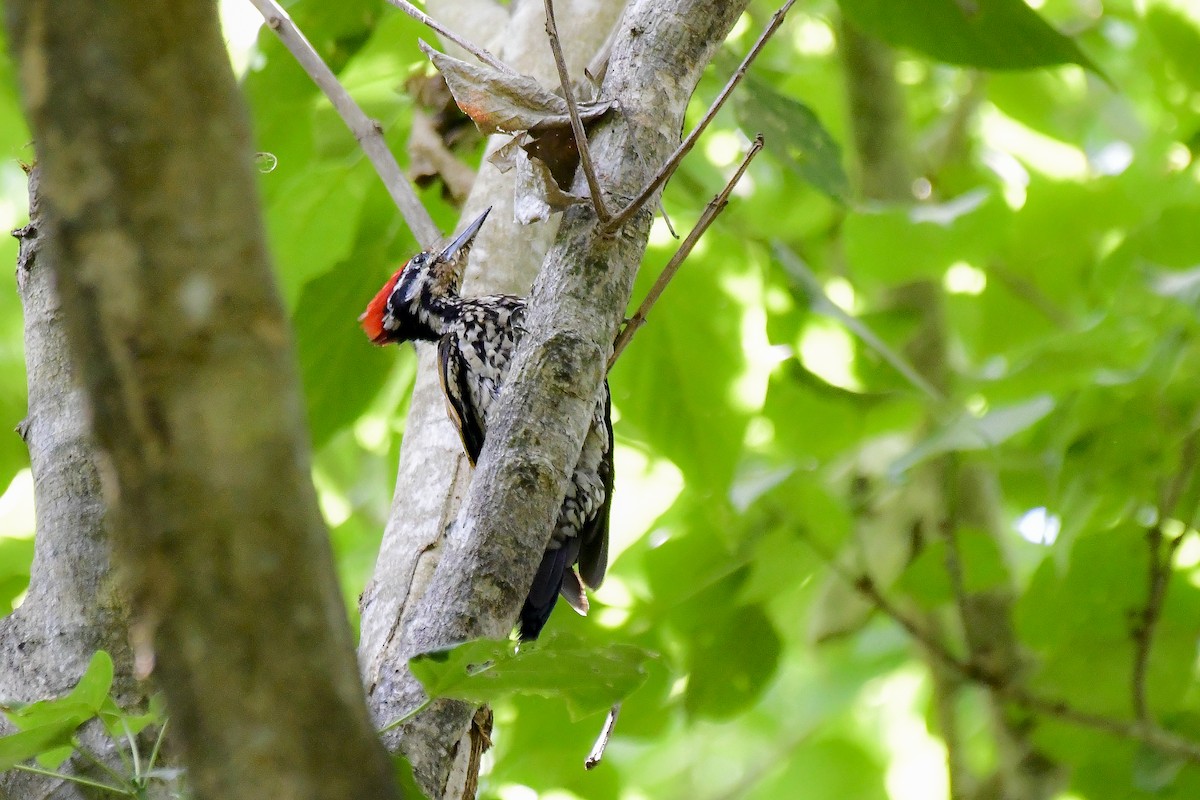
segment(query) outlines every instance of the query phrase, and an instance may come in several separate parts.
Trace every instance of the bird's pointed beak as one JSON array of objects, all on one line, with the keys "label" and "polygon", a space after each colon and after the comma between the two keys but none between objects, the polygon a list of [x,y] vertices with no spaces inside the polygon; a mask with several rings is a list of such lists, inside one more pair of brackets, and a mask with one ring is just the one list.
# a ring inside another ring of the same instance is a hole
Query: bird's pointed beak
[{"label": "bird's pointed beak", "polygon": [[481,228],[491,210],[490,206],[478,217],[441,252],[438,257],[438,261],[447,261],[453,259],[460,250],[469,245]]}]

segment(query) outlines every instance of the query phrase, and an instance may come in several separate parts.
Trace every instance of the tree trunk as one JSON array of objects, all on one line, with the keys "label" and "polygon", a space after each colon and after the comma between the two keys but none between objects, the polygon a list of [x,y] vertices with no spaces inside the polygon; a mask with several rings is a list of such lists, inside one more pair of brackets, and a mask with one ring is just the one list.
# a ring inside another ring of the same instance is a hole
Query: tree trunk
[{"label": "tree trunk", "polygon": [[[605,361],[629,299],[634,275],[646,247],[654,200],[613,236],[600,235],[591,210],[579,207],[565,215],[534,288],[527,330],[500,405],[490,420],[487,444],[473,476],[468,475],[433,382],[427,356],[409,420],[391,521],[372,586],[364,598],[363,650],[374,711],[381,722],[394,719],[423,700],[423,692],[405,668],[408,656],[476,637],[505,635],[511,628],[551,532],[603,378]],[[592,135],[592,148],[610,206],[620,206],[638,193],[678,144],[685,107],[703,69],[747,4],[746,0],[632,0],[622,17],[601,97],[619,100],[621,110]],[[391,744],[405,750],[427,792],[442,797],[457,745],[473,713],[468,703],[440,702],[400,730]],[[472,252],[472,273],[491,273],[491,258],[513,256],[482,238]],[[471,483],[456,524],[455,503],[469,477]],[[423,431],[433,419],[443,430],[434,437]],[[472,198],[468,214],[488,204]],[[559,9],[560,26],[575,17]],[[399,532],[420,527],[421,532],[405,539]],[[587,192],[580,174],[574,190]],[[554,87],[558,81],[543,75],[543,83]],[[518,5],[518,14],[528,12],[529,2]]]},{"label": "tree trunk", "polygon": [[[28,387],[28,414],[18,429],[29,449],[37,513],[35,552],[29,587],[22,605],[0,621],[0,698],[30,702],[67,693],[79,679],[96,650],[106,650],[115,661],[114,691],[123,706],[141,705],[146,696],[133,677],[127,625],[127,608],[110,570],[110,548],[104,525],[104,511],[86,400],[69,357],[60,298],[55,286],[57,252],[40,203],[39,170],[34,168],[29,175],[30,223],[14,233],[20,242],[16,281],[24,312],[24,337]],[[26,798],[82,798],[76,784],[11,770],[0,776],[0,787],[7,796]],[[119,764],[112,743],[95,725],[82,732],[84,745],[114,766]],[[75,763],[73,768],[87,770],[90,765]]]},{"label": "tree trunk", "polygon": [[[359,657],[375,720],[382,726],[399,717],[411,706],[396,681],[407,678],[406,661],[414,652],[403,649],[402,632],[414,622],[407,617],[426,588],[436,566],[444,533],[456,516],[471,472],[459,437],[449,421],[434,364],[434,346],[418,345],[419,371],[406,426],[392,508],[373,575],[361,598],[361,634]],[[484,159],[462,216],[471,219],[488,206],[494,207],[487,224],[474,241],[463,289],[466,295],[527,292],[557,230],[557,216],[544,224],[521,226],[512,224],[515,172],[501,173]],[[475,36],[475,41],[492,46],[505,63],[551,87],[557,85],[557,74],[546,37],[543,4],[534,0],[515,4],[506,25],[487,30],[474,24],[481,18],[474,8],[452,0],[430,3],[429,11],[455,31]],[[588,0],[556,2],[566,59],[573,75],[581,75],[585,64],[602,45],[623,7],[619,2],[597,4]],[[430,746],[444,748],[438,755],[416,755],[426,740],[411,734],[405,748],[415,760],[446,761],[467,756],[469,747],[460,747],[448,732],[435,732],[428,740]],[[489,153],[507,142],[511,137],[498,134],[488,141]],[[457,787],[444,786],[436,790],[452,797],[461,794]],[[386,737],[390,748],[398,747],[399,733]]]},{"label": "tree trunk", "polygon": [[7,4],[10,40],[44,175],[44,211],[60,257],[57,274],[68,338],[90,404],[116,565],[132,597],[134,660],[141,674],[153,673],[165,690],[194,791],[202,799],[396,797],[389,763],[372,729],[355,668],[349,628],[336,587],[329,544],[312,489],[301,401],[287,319],[273,285],[256,197],[249,133],[212,3],[199,0],[88,3],[81,0],[24,0]]}]

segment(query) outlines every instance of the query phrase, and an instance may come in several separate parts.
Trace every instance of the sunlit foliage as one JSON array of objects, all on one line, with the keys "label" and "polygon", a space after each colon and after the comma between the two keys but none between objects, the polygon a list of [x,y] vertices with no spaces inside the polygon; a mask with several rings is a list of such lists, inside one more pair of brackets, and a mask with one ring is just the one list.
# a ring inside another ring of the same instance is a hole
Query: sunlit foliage
[{"label": "sunlit foliage", "polygon": [[[947,798],[947,749],[968,775],[983,781],[1003,760],[982,688],[965,685],[949,695],[956,731],[947,738],[929,655],[846,581],[867,572],[896,608],[963,653],[961,594],[1003,596],[1028,690],[1111,720],[1133,720],[1136,630],[1149,594],[1150,540],[1177,547],[1147,668],[1148,711],[1165,728],[1200,741],[1200,695],[1195,677],[1200,613],[1196,431],[1200,422],[1200,167],[1200,7],[1182,0],[930,1],[932,34],[917,9],[879,15],[877,2],[843,0],[846,12],[895,43],[913,182],[905,203],[858,200],[835,1],[801,2],[663,197],[676,231],[688,228],[760,129],[774,137],[612,373],[618,449],[613,568],[588,620],[559,611],[548,627],[589,641],[631,643],[656,653],[648,680],[628,700],[604,764],[588,774],[581,767],[603,717],[573,721],[561,699],[501,699],[481,791],[485,798],[575,797],[593,799]],[[416,245],[359,149],[329,105],[271,35],[246,36],[247,16],[229,13],[230,42],[252,112],[258,148],[275,160],[259,181],[279,283],[294,323],[316,457],[314,477],[335,544],[349,612],[370,571],[389,507],[414,362],[411,351],[369,347],[354,322],[366,299]],[[377,0],[300,0],[289,10],[403,159],[414,102],[402,89],[406,78],[427,69],[416,40],[431,34]],[[1063,797],[1197,796],[1200,769],[1096,729],[1008,707],[1025,743],[1061,771]],[[18,598],[29,558],[31,486],[21,439],[1,436],[0,602]],[[22,223],[24,180],[17,162],[32,157],[6,61],[0,97],[0,223]],[[0,427],[15,427],[25,409],[20,307],[12,289],[0,293]],[[689,115],[697,120],[774,9],[757,0],[702,83]],[[676,245],[657,224],[634,295],[636,303]],[[1009,10],[959,36],[952,16],[968,5]],[[442,229],[452,229],[457,212],[434,185],[422,197]],[[988,492],[967,517],[956,479],[969,471]],[[14,263],[16,244],[0,241],[0,262]],[[1042,35],[1038,17],[1070,38]],[[476,166],[481,153],[469,147],[458,155]]]}]

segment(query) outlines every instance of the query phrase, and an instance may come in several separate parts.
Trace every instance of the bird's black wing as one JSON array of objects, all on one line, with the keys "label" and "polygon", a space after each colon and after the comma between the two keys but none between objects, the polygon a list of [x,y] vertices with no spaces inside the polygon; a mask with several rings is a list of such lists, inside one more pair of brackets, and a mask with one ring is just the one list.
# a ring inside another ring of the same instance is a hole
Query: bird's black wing
[{"label": "bird's black wing", "polygon": [[477,405],[472,401],[468,385],[468,369],[454,335],[448,334],[440,339],[438,346],[439,376],[450,419],[455,424],[470,462],[474,466],[482,449],[484,441],[484,421],[480,418]]},{"label": "bird's black wing", "polygon": [[589,587],[598,588],[602,582],[606,571],[608,556],[609,519],[614,485],[614,473],[613,456],[614,444],[611,417],[611,398],[606,381],[604,389],[604,411],[603,422],[607,439],[607,448],[598,467],[598,472],[604,487],[604,499],[596,514],[586,521],[580,533],[580,547],[578,561],[580,576]]}]

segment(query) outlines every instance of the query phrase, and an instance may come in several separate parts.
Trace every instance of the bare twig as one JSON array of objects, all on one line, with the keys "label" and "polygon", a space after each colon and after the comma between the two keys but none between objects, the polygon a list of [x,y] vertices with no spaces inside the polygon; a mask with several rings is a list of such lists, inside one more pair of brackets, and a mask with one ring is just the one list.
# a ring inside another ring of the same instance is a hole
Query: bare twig
[{"label": "bare twig", "polygon": [[1040,697],[1019,689],[1009,689],[1002,693],[1005,699],[1027,710],[1068,723],[1106,733],[1116,737],[1142,743],[1164,754],[1174,756],[1193,763],[1200,763],[1200,743],[1181,737],[1151,723],[1122,720],[1079,710],[1061,701]]},{"label": "bare twig", "polygon": [[445,39],[457,45],[472,55],[481,62],[493,68],[503,72],[513,74],[514,70],[487,50],[460,36],[449,29],[433,18],[427,15],[405,0],[387,0],[387,2],[428,27]]},{"label": "bare twig", "polygon": [[1131,696],[1134,715],[1139,721],[1149,722],[1151,718],[1147,696],[1146,685],[1153,640],[1168,582],[1172,557],[1182,536],[1178,537],[1168,544],[1164,555],[1163,541],[1164,537],[1160,520],[1149,528],[1146,534],[1148,553],[1147,598],[1145,605],[1138,614],[1137,622],[1131,634],[1134,641],[1134,660],[1131,678]]},{"label": "bare twig", "polygon": [[1131,695],[1134,714],[1140,723],[1152,723],[1146,688],[1150,657],[1154,635],[1161,613],[1172,569],[1173,558],[1184,537],[1184,533],[1164,544],[1163,523],[1173,515],[1180,498],[1195,472],[1197,461],[1200,432],[1194,431],[1184,440],[1178,469],[1163,490],[1158,509],[1158,518],[1146,533],[1148,551],[1147,599],[1132,633],[1135,650],[1131,681]]},{"label": "bare twig", "polygon": [[658,204],[658,211],[661,215],[664,223],[667,228],[669,233],[672,238],[678,241],[680,238],[675,229],[668,213],[660,198]]},{"label": "bare twig", "polygon": [[587,140],[587,135],[580,117],[557,30],[552,0],[544,0],[546,23],[545,27],[560,80],[561,87],[568,110],[581,167],[585,175],[594,208],[598,218],[602,224],[607,222],[611,216],[603,200],[603,195],[595,170]]},{"label": "bare twig", "polygon": [[585,769],[590,770],[596,767],[601,761],[616,724],[621,707],[621,703],[616,703],[610,708],[600,733],[592,749],[585,760]]},{"label": "bare twig", "polygon": [[628,205],[615,214],[603,227],[604,232],[612,232],[628,221],[673,174],[728,98],[746,74],[751,64],[780,25],[795,0],[788,1],[775,13],[763,32],[696,127],[688,135],[672,155],[643,189]]},{"label": "bare twig", "polygon": [[401,170],[383,137],[380,124],[366,115],[341,84],[313,47],[279,4],[274,0],[250,0],[263,16],[266,22],[330,101],[356,138],[377,172],[415,237],[424,250],[435,247],[442,238],[440,232]]},{"label": "bare twig", "polygon": [[975,659],[979,654],[970,634],[972,623],[969,600],[965,582],[963,560],[958,538],[959,518],[962,504],[959,496],[961,492],[958,461],[952,453],[945,458],[946,474],[943,481],[946,486],[946,506],[950,509],[949,518],[938,525],[945,548],[944,567],[951,587],[956,609],[962,628],[969,658]]},{"label": "bare twig", "polygon": [[1071,317],[1060,308],[1031,281],[1018,274],[997,260],[987,263],[984,269],[989,276],[994,277],[1016,297],[1023,301],[1060,329],[1069,329],[1073,323]]},{"label": "bare twig", "polygon": [[836,561],[833,555],[806,534],[802,539],[834,572],[848,582],[879,610],[902,628],[938,660],[968,680],[989,687],[1005,700],[1028,711],[1081,727],[1093,729],[1120,738],[1142,743],[1162,753],[1200,764],[1200,743],[1174,734],[1148,721],[1118,719],[1077,709],[1064,701],[1040,696],[1014,685],[1003,676],[992,673],[978,665],[958,657],[940,640],[904,613],[884,595],[868,574],[852,575]]},{"label": "bare twig", "polygon": [[1200,456],[1200,429],[1195,428],[1200,419],[1193,419],[1192,424],[1194,429],[1187,435],[1182,443],[1179,466],[1172,477],[1162,489],[1158,507],[1158,517],[1161,521],[1176,515],[1178,505],[1184,494],[1196,476],[1197,461]]},{"label": "bare twig", "polygon": [[608,35],[591,59],[584,71],[585,76],[597,87],[601,84],[607,72],[613,46],[622,29],[621,25],[612,25]]},{"label": "bare twig", "polygon": [[804,531],[802,531],[802,539],[834,573],[843,579],[881,611],[899,625],[937,659],[961,674],[972,672],[973,668],[962,659],[950,651],[947,645],[939,638],[902,612],[880,591],[872,577],[864,572],[856,575],[852,573],[839,563],[834,555]]},{"label": "bare twig", "polygon": [[775,242],[773,250],[785,269],[810,295],[814,310],[837,320],[882,358],[910,383],[938,405],[945,403],[946,399],[942,393],[899,354],[882,340],[860,320],[850,315],[830,299],[818,279],[800,257],[780,242]]},{"label": "bare twig", "polygon": [[763,135],[758,133],[738,168],[723,188],[707,205],[696,224],[667,264],[634,315],[627,322],[614,344],[614,349],[607,366],[609,371],[639,328],[644,325],[648,314],[703,234],[727,205],[729,196],[745,172],[750,163],[763,147]]}]

